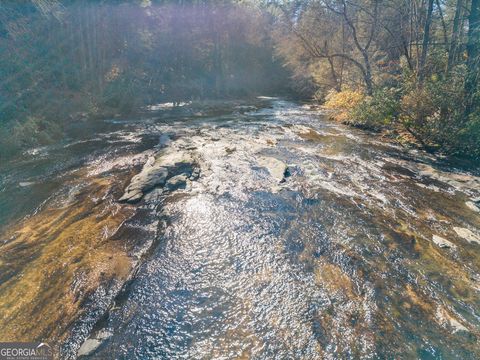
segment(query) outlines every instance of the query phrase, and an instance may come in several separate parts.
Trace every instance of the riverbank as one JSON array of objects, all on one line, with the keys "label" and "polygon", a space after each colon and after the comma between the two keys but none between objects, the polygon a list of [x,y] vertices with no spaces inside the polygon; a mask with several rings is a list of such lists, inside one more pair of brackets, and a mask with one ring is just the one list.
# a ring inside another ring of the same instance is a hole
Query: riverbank
[{"label": "riverbank", "polygon": [[[417,94],[403,94],[401,89],[391,88],[383,88],[368,96],[359,90],[353,90],[333,91],[328,94],[323,104],[315,106],[327,112],[332,120],[351,126],[375,133],[382,137],[389,138],[403,146],[420,149],[442,157],[448,156],[454,161],[465,164],[470,162],[476,166],[480,164],[478,120],[473,113],[470,117],[462,116],[460,109],[447,108],[438,98],[431,100],[428,92],[425,88]],[[461,103],[460,98],[455,104],[458,108]],[[433,105],[434,100],[439,103]]]}]

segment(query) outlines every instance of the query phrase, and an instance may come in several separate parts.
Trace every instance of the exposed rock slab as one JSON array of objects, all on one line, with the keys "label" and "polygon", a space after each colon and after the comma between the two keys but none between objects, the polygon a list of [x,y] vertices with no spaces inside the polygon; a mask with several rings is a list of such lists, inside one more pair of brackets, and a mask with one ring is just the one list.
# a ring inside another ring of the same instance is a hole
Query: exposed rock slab
[{"label": "exposed rock slab", "polygon": [[441,248],[447,249],[452,248],[456,248],[456,246],[451,242],[447,240],[442,237],[435,235],[433,235],[432,239],[435,244]]},{"label": "exposed rock slab", "polygon": [[477,206],[479,205],[475,205],[477,204],[471,201],[467,201],[466,204],[467,207],[476,212],[480,212],[480,207]]},{"label": "exposed rock slab", "polygon": [[169,179],[165,185],[165,190],[170,191],[174,191],[178,189],[184,189],[186,186],[187,180],[187,176],[184,174],[180,174],[182,175],[177,175]]},{"label": "exposed rock slab", "polygon": [[133,202],[137,201],[141,199],[145,193],[157,186],[162,186],[165,184],[168,174],[168,170],[164,167],[155,167],[147,168],[143,167],[145,168],[138,174],[133,177],[130,183],[127,187],[123,196],[118,200],[122,201]]},{"label": "exposed rock slab", "polygon": [[470,230],[466,228],[454,227],[454,231],[458,234],[457,235],[470,243],[475,243],[480,244],[480,236],[477,235]]},{"label": "exposed rock slab", "polygon": [[272,157],[262,156],[258,158],[259,165],[266,168],[270,172],[271,176],[280,182],[284,180],[288,171],[288,166],[282,161]]},{"label": "exposed rock slab", "polygon": [[[162,187],[166,185],[168,179],[184,174],[186,182],[186,177],[190,177],[194,172],[194,160],[190,153],[171,149],[162,152],[155,156],[150,157],[147,161],[140,173],[136,175],[132,178],[123,195],[119,200],[132,203],[140,200],[147,193],[156,187]],[[181,186],[179,177],[175,181],[170,183],[169,187],[177,186],[177,188]]]},{"label": "exposed rock slab", "polygon": [[461,322],[451,315],[449,313],[447,310],[441,307],[438,307],[436,313],[437,318],[440,323],[441,324],[445,326],[450,327],[453,331],[453,333],[461,331],[468,332],[468,330]]}]

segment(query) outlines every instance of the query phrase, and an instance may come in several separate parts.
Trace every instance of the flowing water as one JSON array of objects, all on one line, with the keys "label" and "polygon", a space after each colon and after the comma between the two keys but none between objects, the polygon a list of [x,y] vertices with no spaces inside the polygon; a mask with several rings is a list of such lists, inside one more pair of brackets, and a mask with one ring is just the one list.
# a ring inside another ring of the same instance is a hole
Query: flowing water
[{"label": "flowing water", "polygon": [[[17,160],[1,166],[0,193],[0,224],[4,224],[0,260],[0,309],[5,333],[2,340],[18,337],[62,339],[61,354],[65,358],[114,359],[395,359],[480,359],[480,173],[419,151],[408,151],[381,138],[328,121],[325,115],[300,104],[270,97],[248,102],[236,103],[192,111],[155,109],[147,119],[103,121],[83,133],[76,131],[70,142],[29,152]],[[200,175],[169,191],[154,187],[136,205],[117,202],[131,178],[150,157],[159,159],[173,153],[190,159]],[[34,316],[43,324],[29,324]],[[33,301],[35,311],[25,311]]]}]

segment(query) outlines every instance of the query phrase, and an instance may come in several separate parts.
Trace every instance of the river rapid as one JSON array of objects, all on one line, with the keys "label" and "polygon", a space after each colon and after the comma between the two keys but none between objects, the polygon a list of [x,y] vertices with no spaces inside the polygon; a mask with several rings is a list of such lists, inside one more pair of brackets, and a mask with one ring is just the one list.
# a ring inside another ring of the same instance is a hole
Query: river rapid
[{"label": "river rapid", "polygon": [[[329,121],[326,115],[305,105],[273,97],[170,108],[164,104],[152,108],[136,120],[115,119],[77,124],[66,141],[53,146],[34,149],[0,167],[0,341],[41,340],[55,344],[60,358],[107,359],[480,359],[480,173],[478,168],[405,148],[374,135]],[[152,173],[156,163],[166,170],[164,179]],[[138,198],[128,201],[126,189],[140,190]]]}]

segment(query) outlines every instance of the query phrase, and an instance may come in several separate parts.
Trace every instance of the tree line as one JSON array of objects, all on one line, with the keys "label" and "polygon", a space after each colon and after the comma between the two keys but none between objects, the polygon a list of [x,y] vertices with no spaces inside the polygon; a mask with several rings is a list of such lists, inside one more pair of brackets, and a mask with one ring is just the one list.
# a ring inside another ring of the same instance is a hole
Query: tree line
[{"label": "tree line", "polygon": [[427,149],[476,157],[480,156],[479,68],[480,50],[480,0],[296,0],[271,2],[278,16],[276,31],[277,49],[293,70],[294,75],[304,91],[326,102],[327,107],[341,110],[336,116],[342,120],[374,129],[393,129],[405,138],[410,137]]},{"label": "tree line", "polygon": [[250,96],[256,94],[280,92],[287,87],[289,80],[286,69],[275,54],[270,29],[274,18],[267,11],[256,6],[227,1],[149,1],[28,0],[0,2],[0,157],[15,153],[26,147],[46,144],[62,137],[62,127],[82,115],[89,118],[123,115],[136,111],[145,105],[167,102],[177,103],[191,100]]}]

